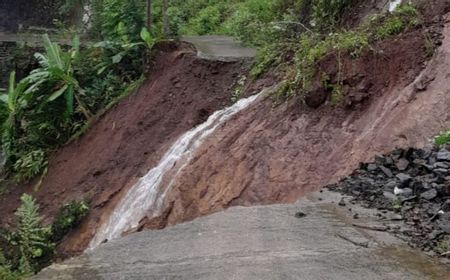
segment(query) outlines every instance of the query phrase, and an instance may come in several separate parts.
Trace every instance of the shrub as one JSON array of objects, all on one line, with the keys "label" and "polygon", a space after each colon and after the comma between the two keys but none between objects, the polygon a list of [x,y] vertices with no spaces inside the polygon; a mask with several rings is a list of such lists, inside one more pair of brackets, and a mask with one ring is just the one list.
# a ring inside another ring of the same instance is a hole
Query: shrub
[{"label": "shrub", "polygon": [[208,34],[217,33],[221,27],[221,6],[207,6],[207,7],[199,11],[197,15],[188,21],[187,25],[183,31],[187,34],[191,34],[204,35]]},{"label": "shrub", "polygon": [[39,150],[34,150],[27,153],[21,155],[14,164],[13,169],[15,173],[15,180],[18,182],[22,182],[31,179],[40,174],[42,170],[48,165],[47,159],[47,155],[44,150],[38,149]]},{"label": "shrub", "polygon": [[47,165],[48,152],[57,147],[64,144],[82,129],[85,123],[89,122],[95,114],[110,106],[127,88],[141,77],[144,67],[144,58],[157,40],[144,30],[139,34],[145,42],[122,42],[104,41],[80,50],[79,45],[79,40],[75,38],[71,48],[64,48],[50,41],[48,36],[44,36],[45,53],[35,55],[39,62],[39,68],[35,69],[26,77],[16,84],[15,74],[11,73],[9,84],[8,94],[1,97],[0,106],[7,109],[1,111],[2,148],[7,161],[6,169],[12,172],[16,181],[20,182],[30,179],[44,171]]},{"label": "shrub", "polygon": [[43,266],[47,265],[53,252],[54,245],[50,240],[50,228],[42,226],[41,222],[42,218],[38,214],[39,207],[30,195],[24,194],[21,198],[22,205],[17,209],[16,214],[18,221],[18,227],[16,231],[10,234],[8,238],[12,245],[18,247],[21,255],[19,261],[18,272],[25,274],[32,273],[40,270]]},{"label": "shrub", "polygon": [[403,4],[396,9],[392,14],[386,17],[382,23],[377,27],[375,32],[375,36],[377,40],[382,40],[390,36],[394,35],[399,34],[409,27],[415,26],[419,24],[418,13],[414,6],[410,4]]},{"label": "shrub", "polygon": [[450,130],[446,132],[443,132],[437,136],[436,136],[434,140],[436,145],[441,146],[448,144],[450,144]]},{"label": "shrub", "polygon": [[313,7],[313,21],[315,26],[321,30],[331,30],[335,28],[337,24],[341,21],[341,18],[345,10],[346,9],[357,2],[359,0],[315,0]]},{"label": "shrub", "polygon": [[10,270],[11,269],[6,266],[0,265],[0,279],[5,280],[20,280],[24,278],[17,272],[14,272]]},{"label": "shrub", "polygon": [[22,278],[22,276],[17,272],[12,272],[10,264],[4,255],[1,249],[0,250],[0,279],[5,280],[21,280]]},{"label": "shrub", "polygon": [[[331,32],[326,36],[317,31],[310,30],[301,34],[296,44],[284,44],[277,42],[270,44],[260,48],[251,72],[255,76],[259,76],[269,68],[285,62],[289,64],[290,62],[283,61],[281,53],[295,52],[294,61],[297,75],[286,77],[287,82],[282,91],[288,92],[278,93],[278,96],[289,97],[296,93],[305,93],[312,89],[312,83],[314,78],[317,74],[317,63],[326,57],[332,55],[336,57],[338,67],[338,71],[336,79],[337,83],[328,87],[327,90],[331,90],[332,94],[332,103],[337,104],[343,99],[342,82],[343,73],[340,67],[342,57],[348,55],[353,58],[359,58],[365,50],[370,50],[373,42],[382,40],[388,36],[403,32],[407,28],[418,24],[418,13],[412,5],[401,5],[394,13],[376,16],[368,22],[353,30],[348,31],[344,30],[337,32]],[[314,7],[317,14],[319,5],[322,5],[319,10],[328,15],[335,13],[330,11],[338,11],[342,5],[349,5],[350,1],[317,1]],[[278,40],[291,43],[292,39],[288,40]],[[324,29],[319,26],[319,31]],[[328,23],[331,28],[333,24]],[[327,12],[324,12],[328,9],[332,9]]]},{"label": "shrub", "polygon": [[139,40],[139,33],[144,26],[144,1],[134,0],[104,0],[100,16],[101,28],[101,32],[104,39],[109,40],[130,42],[131,41],[135,42]]},{"label": "shrub", "polygon": [[55,244],[59,243],[67,233],[80,223],[81,219],[86,215],[89,209],[85,202],[77,202],[73,201],[61,207],[52,225],[47,228],[41,224],[42,219],[39,215],[39,207],[34,198],[29,195],[25,194],[21,198],[21,204],[16,213],[18,221],[18,225],[15,231],[0,234],[0,279],[9,279],[16,280],[23,276],[28,276],[39,271],[44,267],[50,264],[54,255]]},{"label": "shrub", "polygon": [[89,210],[88,205],[83,201],[79,202],[73,201],[60,208],[51,227],[52,237],[52,242],[57,242],[61,241],[66,234],[75,227],[81,222],[82,218],[86,216]]}]

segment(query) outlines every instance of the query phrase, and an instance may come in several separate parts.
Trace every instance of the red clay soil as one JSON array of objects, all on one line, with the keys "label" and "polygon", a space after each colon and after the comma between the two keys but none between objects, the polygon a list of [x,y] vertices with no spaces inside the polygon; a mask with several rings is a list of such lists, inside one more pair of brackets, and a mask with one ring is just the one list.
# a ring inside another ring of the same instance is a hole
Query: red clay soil
[{"label": "red clay soil", "polygon": [[19,197],[24,191],[32,194],[41,206],[41,211],[48,223],[60,206],[72,200],[88,199],[91,203],[91,211],[81,228],[70,235],[62,247],[62,251],[69,253],[79,252],[85,248],[102,214],[112,207],[119,192],[147,172],[159,159],[178,136],[205,120],[213,112],[228,105],[231,101],[231,90],[245,67],[244,62],[216,62],[197,59],[194,49],[186,44],[177,45],[169,44],[160,47],[148,79],[138,91],[119,103],[105,115],[80,139],[62,148],[54,154],[50,160],[48,174],[37,192],[32,192],[32,185],[25,187],[13,189],[11,193],[0,197],[1,226],[13,225],[13,214],[19,203]]},{"label": "red clay soil", "polygon": [[[273,102],[268,98],[234,117],[216,132],[214,136],[203,144],[192,161],[179,176],[168,196],[162,216],[142,223],[142,228],[158,228],[186,221],[236,205],[248,206],[258,204],[283,203],[294,202],[305,193],[314,191],[350,173],[360,162],[372,160],[375,155],[390,151],[397,147],[422,147],[429,144],[430,138],[450,125],[450,14],[446,23],[444,44],[432,60],[427,65],[422,30],[416,30],[374,46],[376,51],[366,53],[359,60],[343,59],[344,84],[349,85],[346,89],[344,103],[339,106],[330,105],[330,93],[326,94],[325,103],[316,109],[307,108],[300,97],[291,99],[286,104],[273,108]],[[326,59],[319,66],[333,75],[336,67],[335,59]]]}]

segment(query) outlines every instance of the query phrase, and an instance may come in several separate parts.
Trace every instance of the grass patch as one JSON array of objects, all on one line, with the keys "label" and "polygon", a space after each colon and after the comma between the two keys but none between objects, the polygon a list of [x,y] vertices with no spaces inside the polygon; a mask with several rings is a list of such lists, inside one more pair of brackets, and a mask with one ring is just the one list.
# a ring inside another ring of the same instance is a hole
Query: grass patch
[{"label": "grass patch", "polygon": [[450,144],[450,129],[449,131],[440,133],[440,134],[435,137],[434,141],[437,146],[442,146],[448,144]]},{"label": "grass patch", "polygon": [[377,15],[353,30],[344,30],[323,34],[318,31],[306,31],[295,41],[290,40],[288,44],[281,42],[277,42],[263,47],[259,51],[251,71],[252,77],[258,77],[265,73],[269,68],[278,67],[282,64],[291,62],[284,60],[283,54],[291,52],[294,54],[295,75],[286,75],[285,78],[287,85],[283,86],[280,93],[276,93],[278,97],[283,97],[288,98],[296,94],[303,94],[313,89],[313,81],[317,74],[317,64],[328,56],[332,55],[336,58],[336,62],[338,66],[337,84],[328,86],[332,93],[331,100],[333,104],[338,104],[343,100],[342,79],[343,75],[341,67],[342,61],[342,57],[349,56],[354,59],[358,58],[366,51],[372,49],[371,45],[392,36],[397,35],[419,24],[419,16],[415,7],[409,4],[403,4],[395,12],[386,14]]}]

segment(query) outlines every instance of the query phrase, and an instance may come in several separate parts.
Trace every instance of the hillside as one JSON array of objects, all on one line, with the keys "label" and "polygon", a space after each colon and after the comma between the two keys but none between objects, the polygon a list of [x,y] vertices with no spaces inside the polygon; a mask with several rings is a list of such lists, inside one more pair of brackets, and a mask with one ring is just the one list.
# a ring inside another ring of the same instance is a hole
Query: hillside
[{"label": "hillside", "polygon": [[[444,203],[448,198],[450,167],[446,158],[434,159],[438,152],[445,153],[449,151],[450,105],[450,4],[449,0],[417,1],[343,1],[331,4],[326,1],[231,1],[228,6],[222,1],[173,1],[165,11],[163,1],[155,1],[151,7],[154,16],[148,30],[137,26],[144,23],[144,2],[108,0],[101,15],[103,41],[91,45],[75,40],[66,50],[47,44],[45,49],[61,53],[65,73],[34,84],[34,75],[12,84],[18,100],[15,109],[6,103],[2,142],[6,159],[3,175],[5,189],[0,196],[0,227],[12,231],[24,222],[16,211],[25,204],[23,193],[30,194],[39,206],[39,227],[49,225],[53,235],[65,204],[86,208],[82,215],[75,214],[59,240],[49,236],[52,246],[49,260],[44,253],[30,258],[37,271],[52,261],[62,261],[73,256],[82,256],[47,268],[35,279],[156,279],[222,279],[234,272],[243,279],[278,279],[284,275],[289,279],[318,279],[322,266],[325,279],[339,270],[341,279],[443,279],[449,272],[445,263],[450,256],[450,231],[426,222],[427,217],[447,225]],[[5,266],[9,270],[21,270],[20,242],[5,237],[1,248],[11,260]],[[394,229],[387,215],[402,215],[395,222],[395,228],[414,223],[420,238]],[[415,157],[406,151],[395,157],[397,150],[433,149],[433,157]],[[324,187],[330,185],[346,195],[321,193]],[[119,1],[124,12],[122,22],[115,15]],[[367,225],[361,231],[354,222],[361,216]],[[39,70],[53,70],[41,57]],[[409,182],[396,177],[401,171],[408,172]],[[393,163],[378,163],[380,157],[393,157]],[[250,268],[226,260],[227,258],[238,258]],[[431,189],[437,194],[428,200],[422,194]],[[373,234],[372,223],[387,229]],[[410,190],[413,195],[403,200],[398,194]],[[406,261],[403,256],[414,253],[417,259]],[[429,187],[419,188],[414,182],[427,182]],[[394,178],[396,189],[385,187]],[[148,251],[165,252],[159,258]],[[322,241],[315,239],[310,233],[318,233]],[[266,245],[284,239],[276,247]],[[356,259],[361,260],[355,267],[349,267]],[[350,207],[348,196],[355,196]],[[297,233],[311,239],[298,238]],[[326,260],[326,252],[333,256]]]}]

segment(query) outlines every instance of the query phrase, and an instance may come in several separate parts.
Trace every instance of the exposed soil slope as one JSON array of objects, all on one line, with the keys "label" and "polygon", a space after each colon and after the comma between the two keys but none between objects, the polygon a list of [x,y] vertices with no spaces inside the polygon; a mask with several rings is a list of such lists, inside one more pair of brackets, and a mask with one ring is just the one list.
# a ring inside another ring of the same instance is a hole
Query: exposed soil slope
[{"label": "exposed soil slope", "polygon": [[[235,205],[249,205],[279,202],[294,202],[302,195],[337,180],[357,167],[359,162],[371,160],[375,155],[385,153],[397,147],[422,147],[428,144],[431,137],[450,125],[450,21],[447,15],[444,33],[445,38],[435,57],[427,65],[423,45],[423,34],[417,30],[389,40],[375,47],[377,51],[368,53],[359,61],[345,61],[345,81],[352,86],[346,92],[346,101],[343,105],[335,107],[327,103],[315,110],[303,106],[300,98],[290,100],[287,104],[274,108],[269,98],[230,121],[202,146],[196,157],[180,176],[166,202],[166,209],[162,217],[147,222],[147,227],[156,228],[188,220]],[[331,60],[320,67],[335,67]]]},{"label": "exposed soil slope", "polygon": [[91,236],[91,230],[99,223],[100,215],[112,206],[119,192],[144,174],[150,167],[154,166],[173,141],[181,134],[202,122],[213,112],[231,103],[231,90],[243,69],[243,62],[217,62],[198,59],[193,48],[188,44],[167,44],[159,47],[154,63],[149,72],[149,78],[137,93],[122,101],[97,122],[85,135],[75,142],[62,148],[51,158],[48,172],[39,191],[33,192],[32,185],[22,188],[13,189],[9,195],[2,196],[0,203],[1,224],[13,224],[13,213],[19,204],[20,194],[24,191],[32,193],[39,203],[43,214],[49,220],[63,203],[73,200],[88,198],[91,202],[91,211],[81,229],[72,235],[78,238],[73,242],[66,242],[64,251],[78,251],[84,249]]},{"label": "exposed soil slope", "polygon": [[[369,161],[374,155],[387,152],[397,147],[424,147],[431,137],[450,124],[450,19],[447,17],[443,44],[428,65],[425,49],[424,28],[411,31],[373,46],[376,51],[367,51],[358,61],[346,57],[343,62],[345,91],[344,102],[338,106],[331,106],[329,93],[325,92],[317,110],[305,106],[302,97],[296,97],[275,108],[269,97],[233,117],[200,147],[191,163],[182,171],[167,198],[163,215],[154,219],[143,219],[142,227],[159,228],[189,220],[236,205],[248,205],[295,201],[302,195],[335,181],[351,172],[362,161]],[[67,253],[79,252],[85,248],[96,229],[110,213],[119,198],[140,177],[153,167],[178,136],[204,120],[214,111],[230,103],[230,92],[242,69],[242,63],[205,61],[196,58],[193,49],[186,45],[177,46],[165,45],[157,56],[150,78],[139,91],[122,102],[101,119],[91,130],[78,141],[61,149],[51,160],[48,175],[39,191],[33,194],[41,205],[47,218],[51,217],[62,203],[74,199],[90,198],[92,210],[79,230],[71,234],[60,249]],[[16,189],[1,201],[2,224],[10,224],[22,189]],[[426,18],[440,34],[441,15],[445,7],[429,5],[436,8]],[[336,72],[336,60],[331,58],[320,63],[320,68],[332,74]],[[32,185],[25,190],[32,193]],[[431,3],[449,3],[437,0]]]}]

